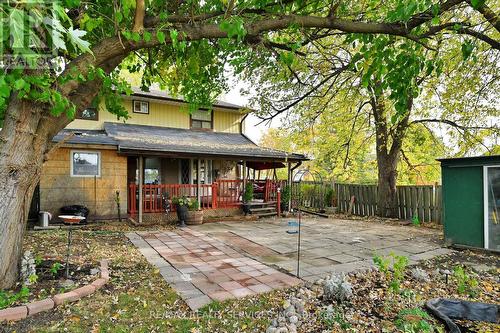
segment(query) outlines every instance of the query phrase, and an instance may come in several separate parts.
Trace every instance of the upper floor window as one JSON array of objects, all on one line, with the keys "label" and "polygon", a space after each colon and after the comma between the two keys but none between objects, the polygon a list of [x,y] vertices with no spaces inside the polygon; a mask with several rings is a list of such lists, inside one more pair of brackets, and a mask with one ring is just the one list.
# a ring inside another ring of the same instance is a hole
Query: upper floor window
[{"label": "upper floor window", "polygon": [[191,115],[191,128],[196,129],[204,129],[208,130],[213,129],[213,121],[212,112],[211,112],[207,110],[200,110],[193,112]]},{"label": "upper floor window", "polygon": [[100,177],[101,171],[101,165],[100,154],[99,152],[83,151],[71,151],[71,158],[70,162],[71,174],[72,177],[91,177],[95,176]]},{"label": "upper floor window", "polygon": [[76,119],[91,120],[98,120],[98,112],[97,108],[87,108],[83,110],[76,113]]},{"label": "upper floor window", "polygon": [[136,113],[149,114],[149,102],[145,101],[133,100],[133,112]]}]

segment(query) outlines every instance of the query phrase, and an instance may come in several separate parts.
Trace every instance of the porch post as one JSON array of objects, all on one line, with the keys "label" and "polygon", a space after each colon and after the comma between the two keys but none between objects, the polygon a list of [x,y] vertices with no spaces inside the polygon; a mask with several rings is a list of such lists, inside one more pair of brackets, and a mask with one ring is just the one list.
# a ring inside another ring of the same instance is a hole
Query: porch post
[{"label": "porch post", "polygon": [[288,175],[287,180],[289,188],[289,192],[290,194],[288,200],[288,211],[291,211],[292,206],[291,208],[292,197],[291,192],[292,194],[292,177],[291,162],[288,162]]},{"label": "porch post", "polygon": [[[200,170],[201,166],[201,162],[200,159],[197,159],[197,200],[201,208],[201,191],[200,193],[201,185],[200,187],[201,182],[200,177],[201,173]],[[205,164],[205,173],[206,175],[207,167]]]},{"label": "porch post", "polygon": [[247,161],[243,160],[243,168],[242,166],[243,172],[242,171],[243,181],[243,193],[245,192],[246,188],[246,171],[247,173],[246,166],[246,162]]},{"label": "porch post", "polygon": [[144,168],[144,164],[143,155],[139,156],[139,170],[138,174],[139,186],[139,221],[140,225],[143,221],[143,184]]}]

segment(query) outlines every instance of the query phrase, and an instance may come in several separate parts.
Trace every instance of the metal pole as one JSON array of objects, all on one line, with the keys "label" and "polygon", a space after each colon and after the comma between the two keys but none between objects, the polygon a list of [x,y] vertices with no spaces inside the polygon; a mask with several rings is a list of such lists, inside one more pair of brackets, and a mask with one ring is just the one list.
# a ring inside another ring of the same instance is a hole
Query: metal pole
[{"label": "metal pole", "polygon": [[70,225],[68,228],[68,237],[67,248],[66,265],[66,279],[69,279],[69,264],[70,252],[71,240],[72,232],[72,228]]},{"label": "metal pole", "polygon": [[299,210],[298,217],[298,239],[297,258],[297,278],[300,278],[300,255],[301,237],[301,210],[299,206],[298,208],[298,212]]}]

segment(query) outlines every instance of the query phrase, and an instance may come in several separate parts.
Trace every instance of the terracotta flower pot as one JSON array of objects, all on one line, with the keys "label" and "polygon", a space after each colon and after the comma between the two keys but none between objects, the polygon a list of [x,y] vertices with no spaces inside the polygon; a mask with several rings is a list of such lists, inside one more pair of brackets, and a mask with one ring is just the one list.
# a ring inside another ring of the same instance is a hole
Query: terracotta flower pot
[{"label": "terracotta flower pot", "polygon": [[200,211],[188,211],[186,221],[185,219],[186,224],[191,225],[199,225],[203,223],[203,215],[204,215],[202,210],[198,210]]}]

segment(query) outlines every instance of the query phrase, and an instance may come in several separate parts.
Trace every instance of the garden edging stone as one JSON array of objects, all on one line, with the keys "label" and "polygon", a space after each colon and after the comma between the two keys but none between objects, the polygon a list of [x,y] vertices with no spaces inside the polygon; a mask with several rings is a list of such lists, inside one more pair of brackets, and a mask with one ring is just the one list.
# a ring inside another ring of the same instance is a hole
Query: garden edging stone
[{"label": "garden edging stone", "polygon": [[25,305],[12,307],[0,310],[0,322],[9,321],[17,321],[41,312],[50,310],[59,305],[70,302],[74,302],[84,297],[92,294],[106,284],[110,280],[109,271],[109,262],[106,258],[100,261],[100,277],[91,283],[71,291],[64,293],[57,294],[51,297],[42,300],[34,301]]}]

